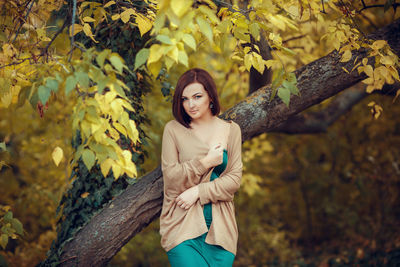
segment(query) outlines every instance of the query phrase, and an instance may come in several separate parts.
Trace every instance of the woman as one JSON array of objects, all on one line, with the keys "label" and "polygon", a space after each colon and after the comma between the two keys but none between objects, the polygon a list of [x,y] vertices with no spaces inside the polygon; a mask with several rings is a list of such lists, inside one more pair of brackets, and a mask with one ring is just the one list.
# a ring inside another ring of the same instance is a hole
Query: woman
[{"label": "woman", "polygon": [[173,114],[176,120],[171,120],[165,125],[163,134],[161,162],[164,184],[164,195],[160,223],[161,245],[167,252],[169,261],[173,267],[180,266],[232,266],[236,252],[238,233],[235,217],[233,200],[234,194],[239,188],[242,175],[241,144],[241,131],[239,125],[232,121],[225,122],[217,117],[220,111],[220,107],[215,84],[209,73],[204,70],[195,68],[185,72],[180,78],[177,84],[173,100]]}]

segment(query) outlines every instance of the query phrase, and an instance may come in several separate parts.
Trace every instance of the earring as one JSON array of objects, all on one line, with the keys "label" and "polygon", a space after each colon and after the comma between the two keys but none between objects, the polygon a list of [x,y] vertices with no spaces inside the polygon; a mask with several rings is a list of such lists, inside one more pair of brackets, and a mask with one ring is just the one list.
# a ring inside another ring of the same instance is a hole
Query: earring
[{"label": "earring", "polygon": [[213,109],[213,104],[214,103],[210,102],[210,108]]}]

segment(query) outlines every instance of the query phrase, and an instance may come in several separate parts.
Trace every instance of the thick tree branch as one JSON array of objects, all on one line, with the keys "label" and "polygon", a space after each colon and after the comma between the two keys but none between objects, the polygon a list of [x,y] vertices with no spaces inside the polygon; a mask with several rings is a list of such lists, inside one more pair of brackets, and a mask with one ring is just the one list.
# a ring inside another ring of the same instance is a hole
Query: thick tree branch
[{"label": "thick tree branch", "polygon": [[[160,167],[143,177],[134,185],[129,187],[120,195],[107,205],[76,233],[73,239],[63,247],[62,260],[72,258],[74,259],[64,262],[61,266],[105,266],[118,251],[138,232],[159,216],[162,204],[163,188],[162,175]],[[271,93],[269,86],[261,88],[227,111],[222,117],[233,120],[241,126],[243,142],[262,133],[270,131],[289,118],[313,105],[317,104],[366,78],[365,74],[359,75],[356,71],[349,74],[343,71],[342,66],[350,70],[355,57],[361,58],[366,56],[366,51],[354,51],[352,60],[346,63],[341,63],[339,54],[335,51],[295,71],[301,96],[292,96],[289,108],[277,97],[270,101]],[[400,56],[400,19],[381,29],[369,36],[374,39],[385,39],[396,53]]]},{"label": "thick tree branch", "polygon": [[[355,88],[349,88],[336,97],[326,108],[318,112],[309,112],[296,115],[290,118],[279,126],[269,131],[270,132],[274,132],[290,134],[305,134],[322,133],[327,132],[329,126],[333,124],[338,118],[350,111],[353,106],[366,97],[370,96],[370,94],[366,93],[366,86],[359,86]],[[374,93],[376,93],[393,96],[400,87],[399,83],[391,85],[385,85],[382,90],[375,90]]]}]

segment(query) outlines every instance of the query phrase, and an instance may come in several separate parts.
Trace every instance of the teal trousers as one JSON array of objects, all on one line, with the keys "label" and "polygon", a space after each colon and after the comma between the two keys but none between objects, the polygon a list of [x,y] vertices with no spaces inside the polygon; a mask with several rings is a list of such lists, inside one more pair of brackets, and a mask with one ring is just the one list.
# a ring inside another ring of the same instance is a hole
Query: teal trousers
[{"label": "teal trousers", "polygon": [[172,267],[231,267],[233,264],[235,256],[234,254],[224,249],[220,246],[207,244],[205,240],[207,233],[193,239],[187,240],[181,243],[167,252],[168,258],[170,263]]}]

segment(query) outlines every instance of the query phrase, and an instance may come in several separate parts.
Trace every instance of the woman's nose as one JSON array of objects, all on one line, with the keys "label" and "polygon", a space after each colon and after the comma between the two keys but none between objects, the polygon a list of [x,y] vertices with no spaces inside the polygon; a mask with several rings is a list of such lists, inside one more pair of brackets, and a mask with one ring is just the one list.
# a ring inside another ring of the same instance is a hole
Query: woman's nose
[{"label": "woman's nose", "polygon": [[189,99],[189,107],[195,106],[194,105],[194,103],[192,99]]}]

